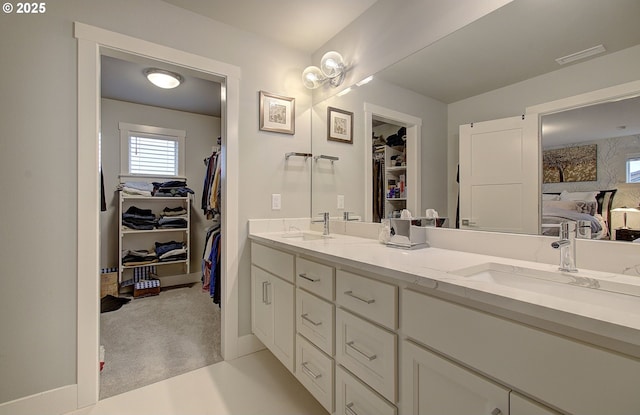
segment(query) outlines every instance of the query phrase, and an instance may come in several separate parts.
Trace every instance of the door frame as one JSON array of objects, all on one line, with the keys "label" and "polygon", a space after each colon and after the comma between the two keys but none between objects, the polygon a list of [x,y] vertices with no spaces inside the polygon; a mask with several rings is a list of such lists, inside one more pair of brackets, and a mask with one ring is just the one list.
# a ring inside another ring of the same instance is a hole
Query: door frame
[{"label": "door frame", "polygon": [[77,177],[77,276],[77,408],[95,404],[99,398],[99,320],[100,316],[99,297],[99,215],[100,185],[98,150],[98,136],[100,129],[100,58],[103,50],[114,50],[166,62],[223,78],[222,91],[222,139],[221,160],[222,180],[221,185],[223,218],[222,231],[226,237],[222,240],[221,279],[221,333],[222,337],[221,352],[224,360],[231,360],[238,356],[238,309],[239,217],[236,209],[239,198],[239,96],[240,68],[229,64],[82,23],[74,22],[74,34],[78,47],[78,74]]},{"label": "door frame", "polygon": [[[422,119],[377,105],[364,102],[364,137],[370,140],[373,133],[372,123],[374,116],[390,123],[405,127],[407,136],[406,142],[408,159],[407,170],[407,182],[415,187],[415,191],[409,192],[407,203],[407,208],[414,216],[419,217],[423,216],[421,212],[421,164],[420,160],[421,154],[421,133]],[[365,201],[364,222],[372,222],[373,197],[372,182],[372,161],[373,151],[372,146],[366,141],[364,155],[364,169],[365,186],[364,193]]]}]

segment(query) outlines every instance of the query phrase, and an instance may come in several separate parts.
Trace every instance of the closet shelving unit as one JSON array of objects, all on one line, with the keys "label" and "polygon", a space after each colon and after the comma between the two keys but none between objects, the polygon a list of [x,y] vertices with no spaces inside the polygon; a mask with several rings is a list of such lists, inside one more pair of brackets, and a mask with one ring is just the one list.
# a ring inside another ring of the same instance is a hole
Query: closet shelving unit
[{"label": "closet shelving unit", "polygon": [[[394,161],[391,157],[400,155],[404,153],[397,148],[385,146],[384,150],[385,154],[385,182],[387,186],[385,194],[385,217],[389,218],[393,217],[393,212],[405,209],[407,205],[407,195],[408,191],[406,179],[407,173],[406,163],[400,166],[395,165]],[[396,186],[399,186],[400,181],[404,181],[404,193],[396,197],[389,197],[389,191],[390,183],[396,183]]]},{"label": "closet shelving unit", "polygon": [[[190,237],[191,201],[190,197],[153,197],[129,195],[120,192],[119,215],[119,247],[118,251],[119,261],[118,281],[120,285],[124,282],[133,280],[133,269],[153,266],[157,268],[175,265],[179,270],[180,266],[184,274],[188,274],[190,265],[190,251],[189,247]],[[149,230],[138,230],[129,228],[123,225],[122,216],[130,206],[135,206],[141,209],[151,209],[155,216],[159,217],[165,207],[173,208],[185,207],[187,226],[183,228],[170,228],[166,229],[156,228]],[[142,265],[123,265],[123,250],[152,250],[155,246],[155,242],[169,242],[171,241],[183,242],[186,248],[187,256],[185,260],[154,262]]]}]

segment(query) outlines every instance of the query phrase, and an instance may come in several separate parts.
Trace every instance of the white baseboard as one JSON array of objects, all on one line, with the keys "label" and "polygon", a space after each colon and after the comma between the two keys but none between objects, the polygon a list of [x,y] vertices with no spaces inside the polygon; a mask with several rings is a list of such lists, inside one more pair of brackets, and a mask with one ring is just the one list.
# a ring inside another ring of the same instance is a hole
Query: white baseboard
[{"label": "white baseboard", "polygon": [[244,356],[265,349],[265,347],[256,336],[252,334],[248,334],[238,338],[238,353],[237,357]]},{"label": "white baseboard", "polygon": [[0,404],[0,415],[28,415],[51,414],[64,414],[76,410],[78,401],[77,385],[69,385],[55,389]]}]

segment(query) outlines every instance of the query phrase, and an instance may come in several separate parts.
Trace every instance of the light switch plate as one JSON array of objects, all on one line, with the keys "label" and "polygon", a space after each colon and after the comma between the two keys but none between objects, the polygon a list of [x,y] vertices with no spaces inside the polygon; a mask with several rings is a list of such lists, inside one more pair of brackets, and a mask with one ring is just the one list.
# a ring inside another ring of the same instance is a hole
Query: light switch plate
[{"label": "light switch plate", "polygon": [[272,210],[280,210],[281,208],[281,194],[272,194],[271,201],[271,206]]},{"label": "light switch plate", "polygon": [[337,195],[337,209],[344,209],[345,200],[344,199],[344,195]]}]

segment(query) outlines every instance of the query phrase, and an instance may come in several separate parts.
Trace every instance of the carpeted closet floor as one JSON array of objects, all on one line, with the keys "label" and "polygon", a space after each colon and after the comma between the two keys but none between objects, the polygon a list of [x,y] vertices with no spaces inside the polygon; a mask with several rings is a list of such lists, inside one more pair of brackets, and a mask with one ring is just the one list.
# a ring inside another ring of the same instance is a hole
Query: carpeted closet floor
[{"label": "carpeted closet floor", "polygon": [[116,395],[206,366],[223,360],[220,353],[220,309],[212,300],[207,292],[203,292],[199,283],[189,287],[175,288],[164,290],[157,296],[133,299],[118,310],[101,314],[101,324],[100,331],[101,343],[105,348],[105,365],[100,377],[100,399]]}]

